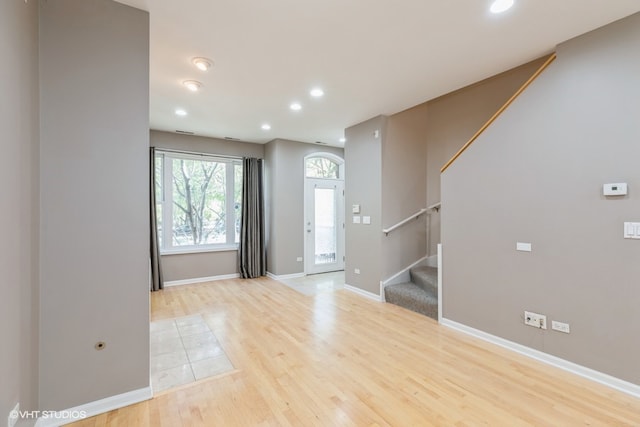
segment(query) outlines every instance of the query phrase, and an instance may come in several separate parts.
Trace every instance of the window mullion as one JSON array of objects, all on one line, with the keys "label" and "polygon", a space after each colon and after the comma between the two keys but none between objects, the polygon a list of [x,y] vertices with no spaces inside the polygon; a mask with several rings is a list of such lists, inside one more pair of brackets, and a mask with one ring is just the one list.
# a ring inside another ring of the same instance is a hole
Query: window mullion
[{"label": "window mullion", "polygon": [[164,193],[163,198],[163,240],[165,249],[169,249],[173,247],[173,169],[173,162],[171,157],[165,155],[163,156],[164,166],[163,170],[164,172],[164,184],[163,189]]},{"label": "window mullion", "polygon": [[233,162],[227,162],[225,169],[226,173],[225,188],[226,232],[226,243],[231,244],[235,243],[235,212],[234,205],[235,207],[234,198],[234,166]]}]

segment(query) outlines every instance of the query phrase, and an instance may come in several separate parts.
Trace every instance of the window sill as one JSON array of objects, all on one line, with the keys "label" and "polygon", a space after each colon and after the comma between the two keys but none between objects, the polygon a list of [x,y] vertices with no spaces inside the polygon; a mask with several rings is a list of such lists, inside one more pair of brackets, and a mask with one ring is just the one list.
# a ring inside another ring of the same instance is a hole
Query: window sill
[{"label": "window sill", "polygon": [[238,245],[223,245],[225,246],[210,247],[200,248],[196,247],[188,248],[180,248],[160,251],[160,255],[163,256],[177,255],[186,254],[204,253],[213,252],[219,252],[238,251]]}]

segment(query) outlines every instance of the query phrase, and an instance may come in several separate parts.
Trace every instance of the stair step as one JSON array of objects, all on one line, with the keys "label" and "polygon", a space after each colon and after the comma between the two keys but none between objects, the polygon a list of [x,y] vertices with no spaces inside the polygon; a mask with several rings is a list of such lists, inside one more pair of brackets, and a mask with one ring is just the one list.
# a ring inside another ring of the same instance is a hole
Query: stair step
[{"label": "stair step", "polygon": [[438,314],[438,301],[437,294],[414,283],[409,282],[400,284],[390,285],[384,288],[386,302],[392,303],[437,320]]},{"label": "stair step", "polygon": [[435,293],[437,299],[438,281],[438,269],[433,267],[424,266],[422,267],[415,267],[410,270],[411,281],[417,285],[428,291]]}]

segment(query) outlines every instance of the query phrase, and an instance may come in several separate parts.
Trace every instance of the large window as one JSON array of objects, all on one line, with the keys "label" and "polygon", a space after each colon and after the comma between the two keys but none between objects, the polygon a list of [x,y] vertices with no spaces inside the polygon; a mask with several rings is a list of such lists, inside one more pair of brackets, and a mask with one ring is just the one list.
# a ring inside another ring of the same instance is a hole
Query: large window
[{"label": "large window", "polygon": [[229,247],[235,247],[239,239],[241,201],[242,165],[240,160],[219,158],[203,155],[192,155],[169,152],[157,152],[155,176],[156,184],[156,195],[160,248],[165,252],[191,250],[204,250]]}]

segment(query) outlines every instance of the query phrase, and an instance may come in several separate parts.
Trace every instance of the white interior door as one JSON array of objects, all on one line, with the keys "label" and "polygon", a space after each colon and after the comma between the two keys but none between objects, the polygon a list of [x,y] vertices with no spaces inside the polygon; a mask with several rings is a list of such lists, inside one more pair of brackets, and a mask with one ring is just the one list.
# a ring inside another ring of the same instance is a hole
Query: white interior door
[{"label": "white interior door", "polygon": [[340,180],[312,179],[307,177],[306,182],[305,221],[305,273],[312,274],[343,270],[344,266],[344,183]]}]

